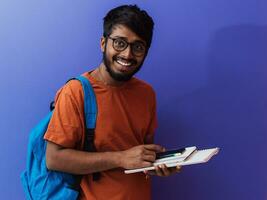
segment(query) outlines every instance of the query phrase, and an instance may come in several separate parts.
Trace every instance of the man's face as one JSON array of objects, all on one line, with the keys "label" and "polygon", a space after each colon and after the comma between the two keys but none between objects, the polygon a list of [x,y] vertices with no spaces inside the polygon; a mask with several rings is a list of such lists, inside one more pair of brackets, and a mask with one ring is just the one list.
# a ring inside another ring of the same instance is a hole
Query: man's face
[{"label": "man's face", "polygon": [[[138,36],[124,25],[116,25],[113,30],[110,36],[105,38],[101,38],[101,49],[103,53],[103,61],[109,74],[114,80],[119,81],[128,81],[133,75],[139,71],[142,65],[145,58],[146,52],[146,48],[145,53],[136,55],[136,49],[137,51],[141,48],[138,45],[139,44],[144,44],[144,48],[145,46],[145,41]],[[118,38],[123,40],[131,44],[138,44],[137,45],[128,45],[124,50],[119,50],[114,48],[114,44],[120,46],[121,41],[113,40]]]}]

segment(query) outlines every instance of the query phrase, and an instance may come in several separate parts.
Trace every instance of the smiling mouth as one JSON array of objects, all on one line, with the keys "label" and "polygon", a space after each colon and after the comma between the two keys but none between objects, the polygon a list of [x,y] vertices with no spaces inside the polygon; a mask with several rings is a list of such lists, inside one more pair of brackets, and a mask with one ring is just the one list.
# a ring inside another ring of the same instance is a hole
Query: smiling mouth
[{"label": "smiling mouth", "polygon": [[114,61],[119,64],[123,66],[124,67],[128,67],[132,66],[136,64],[136,61],[132,60],[133,59],[129,60],[119,57],[115,57]]}]

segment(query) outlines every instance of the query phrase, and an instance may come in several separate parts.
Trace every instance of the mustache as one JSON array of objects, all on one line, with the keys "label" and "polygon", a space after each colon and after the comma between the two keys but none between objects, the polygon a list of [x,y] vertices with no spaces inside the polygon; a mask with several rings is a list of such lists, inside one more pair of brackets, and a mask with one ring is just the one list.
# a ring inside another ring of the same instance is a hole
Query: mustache
[{"label": "mustache", "polygon": [[113,62],[114,61],[118,59],[118,58],[125,61],[125,62],[129,62],[133,64],[134,65],[138,64],[136,63],[138,62],[134,59],[126,59],[122,57],[118,56],[113,56],[112,60],[113,58]]}]

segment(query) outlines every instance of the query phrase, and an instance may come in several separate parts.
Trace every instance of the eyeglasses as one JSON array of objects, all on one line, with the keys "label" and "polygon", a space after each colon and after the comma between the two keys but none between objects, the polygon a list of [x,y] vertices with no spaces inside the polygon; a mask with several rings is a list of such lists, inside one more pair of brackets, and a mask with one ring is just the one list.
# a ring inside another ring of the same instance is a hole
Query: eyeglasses
[{"label": "eyeglasses", "polygon": [[146,52],[146,46],[143,42],[139,41],[138,41],[131,43],[128,42],[124,39],[120,37],[119,37],[114,38],[109,36],[107,37],[113,41],[112,47],[117,51],[124,51],[130,44],[131,50],[134,56],[140,57],[138,56],[143,56]]}]

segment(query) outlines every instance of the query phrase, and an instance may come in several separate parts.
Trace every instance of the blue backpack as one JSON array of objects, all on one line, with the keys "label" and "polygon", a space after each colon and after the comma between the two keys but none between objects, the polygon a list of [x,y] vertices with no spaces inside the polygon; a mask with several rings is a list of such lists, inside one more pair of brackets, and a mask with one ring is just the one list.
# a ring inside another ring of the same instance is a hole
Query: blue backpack
[{"label": "blue backpack", "polygon": [[[46,148],[47,142],[43,138],[48,126],[51,117],[53,113],[53,107],[50,113],[31,131],[29,140],[27,156],[27,160],[26,169],[21,175],[21,179],[24,191],[26,194],[27,200],[59,200],[63,199],[72,200],[77,200],[79,193],[81,176],[55,171],[48,170],[46,166]],[[87,78],[80,76],[73,79],[79,80],[82,85],[84,96],[84,108],[86,128],[84,151],[95,151],[94,142],[93,144],[94,136],[94,132],[96,123],[97,111],[97,107],[95,95],[91,85]],[[99,180],[99,173],[93,173],[93,180]]]}]

